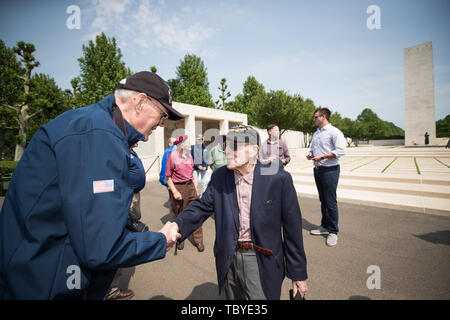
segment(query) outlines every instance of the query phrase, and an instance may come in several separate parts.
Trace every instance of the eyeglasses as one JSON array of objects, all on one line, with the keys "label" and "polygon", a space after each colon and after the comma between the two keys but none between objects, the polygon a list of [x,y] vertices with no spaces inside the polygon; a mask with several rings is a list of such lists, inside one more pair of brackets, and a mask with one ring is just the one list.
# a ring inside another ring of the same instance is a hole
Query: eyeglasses
[{"label": "eyeglasses", "polygon": [[318,116],[314,116],[314,119],[316,119],[323,116],[324,115],[320,115]]},{"label": "eyeglasses", "polygon": [[167,113],[163,110],[155,103],[153,101],[151,97],[147,96],[147,97],[154,107],[155,106],[160,112],[160,121],[163,120],[165,120],[169,118],[169,114]]}]

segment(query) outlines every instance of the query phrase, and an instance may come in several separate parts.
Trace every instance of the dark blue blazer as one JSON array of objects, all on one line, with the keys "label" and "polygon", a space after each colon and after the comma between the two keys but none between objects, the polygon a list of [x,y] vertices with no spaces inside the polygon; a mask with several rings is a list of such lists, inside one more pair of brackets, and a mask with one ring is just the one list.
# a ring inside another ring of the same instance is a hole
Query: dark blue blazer
[{"label": "dark blue blazer", "polygon": [[[271,171],[265,171],[268,167],[258,162],[255,167],[252,194],[250,217],[251,236],[253,243],[273,251],[273,256],[266,256],[256,251],[256,253],[263,291],[268,299],[280,299],[282,282],[285,276],[293,280],[307,280],[306,258],[303,246],[301,212],[291,175],[281,168],[271,174],[263,174]],[[210,216],[215,212],[215,220],[216,238],[214,248],[219,289],[220,292],[233,257],[239,234],[239,210],[233,171],[224,166],[215,171],[207,188],[202,197],[192,202],[175,220],[179,227],[182,241],[192,233]]]}]

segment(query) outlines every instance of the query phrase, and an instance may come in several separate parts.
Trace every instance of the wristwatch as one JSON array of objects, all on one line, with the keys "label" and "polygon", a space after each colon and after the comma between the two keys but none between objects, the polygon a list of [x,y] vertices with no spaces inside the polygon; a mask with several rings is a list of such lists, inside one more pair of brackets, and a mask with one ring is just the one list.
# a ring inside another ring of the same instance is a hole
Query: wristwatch
[{"label": "wristwatch", "polygon": [[323,156],[321,156],[321,160],[324,160],[326,158]]}]

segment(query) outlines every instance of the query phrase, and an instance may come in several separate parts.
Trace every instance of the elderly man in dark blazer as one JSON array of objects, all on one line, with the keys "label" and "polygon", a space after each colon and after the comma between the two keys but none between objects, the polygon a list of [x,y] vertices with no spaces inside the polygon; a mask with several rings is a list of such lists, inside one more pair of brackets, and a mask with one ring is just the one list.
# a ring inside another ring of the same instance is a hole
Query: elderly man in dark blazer
[{"label": "elderly man in dark blazer", "polygon": [[303,297],[307,290],[306,278],[307,280],[306,259],[303,247],[301,213],[291,175],[280,166],[274,170],[257,161],[259,146],[259,134],[253,128],[246,126],[238,126],[232,128],[227,135],[227,165],[215,171],[203,196],[190,204],[174,221],[173,232],[180,231],[182,241],[200,226],[210,216],[215,212],[216,238],[214,248],[219,289],[219,293],[223,290],[226,299],[234,300],[255,299],[280,299],[282,282],[285,276],[292,280],[293,294],[299,293]]}]

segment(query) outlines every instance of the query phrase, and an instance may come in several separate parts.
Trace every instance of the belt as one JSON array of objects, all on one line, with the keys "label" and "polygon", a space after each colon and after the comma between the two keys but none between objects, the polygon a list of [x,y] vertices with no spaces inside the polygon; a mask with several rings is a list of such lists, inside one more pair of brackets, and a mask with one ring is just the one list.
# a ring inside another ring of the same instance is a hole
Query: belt
[{"label": "belt", "polygon": [[181,182],[172,182],[176,185],[188,185],[192,183],[192,180],[187,180],[189,181]]},{"label": "belt", "polygon": [[332,166],[316,166],[314,167],[318,170],[332,168],[338,166],[336,165]]},{"label": "belt", "polygon": [[238,248],[249,249],[254,249],[259,252],[267,256],[272,256],[273,254],[272,250],[267,249],[254,244],[251,242],[237,242],[237,246]]}]

